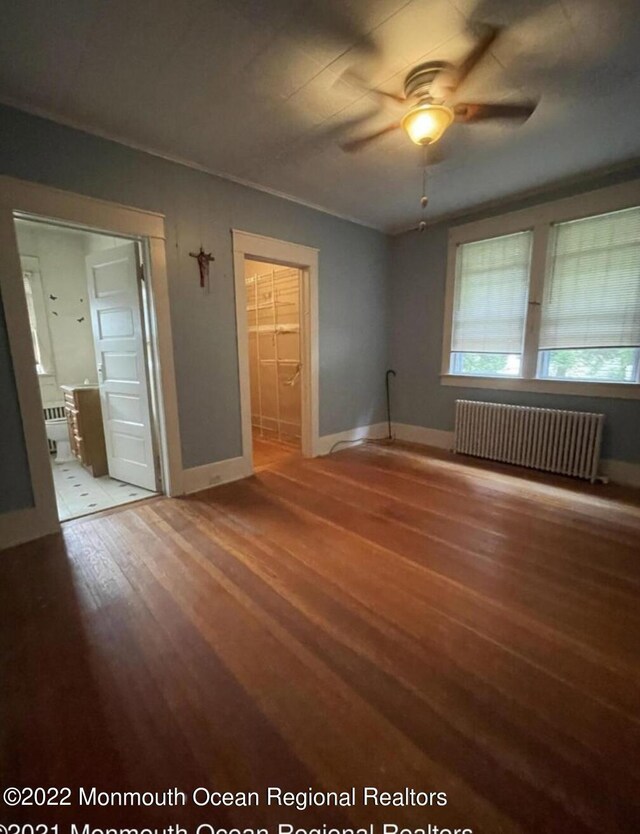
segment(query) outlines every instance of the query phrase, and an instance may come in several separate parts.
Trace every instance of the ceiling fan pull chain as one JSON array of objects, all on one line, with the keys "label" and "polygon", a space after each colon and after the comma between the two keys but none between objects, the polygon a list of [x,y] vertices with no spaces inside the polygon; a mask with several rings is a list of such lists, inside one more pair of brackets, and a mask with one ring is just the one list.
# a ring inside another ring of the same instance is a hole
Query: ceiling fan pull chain
[{"label": "ceiling fan pull chain", "polygon": [[420,232],[424,232],[426,228],[425,212],[428,204],[427,187],[427,174],[428,152],[428,146],[424,145],[421,150],[422,154],[422,193],[420,198],[420,202],[422,213],[421,218],[416,229]]},{"label": "ceiling fan pull chain", "polygon": [[427,144],[422,147],[422,165],[423,171],[422,190],[422,194],[421,201],[423,208],[427,205],[423,201],[427,199],[427,176],[428,154],[429,153]]}]

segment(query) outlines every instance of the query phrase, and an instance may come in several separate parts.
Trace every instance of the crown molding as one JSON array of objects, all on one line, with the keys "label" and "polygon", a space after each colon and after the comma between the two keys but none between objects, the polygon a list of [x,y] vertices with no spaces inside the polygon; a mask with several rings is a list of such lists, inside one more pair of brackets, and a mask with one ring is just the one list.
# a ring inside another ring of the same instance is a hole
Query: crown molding
[{"label": "crown molding", "polygon": [[[574,186],[584,186],[584,191],[594,190],[601,187],[607,187],[606,183],[599,185],[595,184],[599,179],[628,171],[636,170],[636,178],[640,178],[640,157],[636,156],[620,162],[554,180],[542,185],[523,190],[437,215],[427,221],[427,229],[434,226],[463,218],[473,221],[479,214],[496,209],[503,209],[511,204],[533,197],[539,196],[544,197],[554,190]],[[386,228],[386,234],[392,237],[397,237],[417,231],[415,220],[410,227],[406,225]],[[520,209],[514,207],[513,212]]]},{"label": "crown molding", "polygon": [[28,114],[87,134],[163,160],[170,163],[178,165],[276,197],[363,227],[387,234],[383,228],[350,215],[342,214],[326,207],[264,185],[225,172],[219,171],[185,158],[165,152],[153,147],[87,124],[79,120],[73,119],[10,97],[0,96],[0,104]]},{"label": "crown molding", "polygon": [[[0,104],[122,146],[204,174],[273,196],[304,207],[384,234],[390,237],[399,237],[416,231],[416,223],[388,226],[372,224],[356,217],[338,212],[327,207],[232,174],[214,169],[193,161],[126,138],[54,112],[11,97],[0,96]],[[476,214],[503,208],[511,203],[545,194],[558,188],[584,185],[587,190],[591,182],[600,178],[640,167],[640,157],[633,157],[627,160],[554,180],[544,184],[436,215],[427,221],[427,228],[463,218],[473,219]]]}]

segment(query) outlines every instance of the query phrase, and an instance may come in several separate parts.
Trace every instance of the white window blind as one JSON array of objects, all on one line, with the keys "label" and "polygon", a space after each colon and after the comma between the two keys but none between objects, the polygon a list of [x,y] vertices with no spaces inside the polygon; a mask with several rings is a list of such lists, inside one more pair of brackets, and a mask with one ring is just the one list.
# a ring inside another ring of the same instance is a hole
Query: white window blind
[{"label": "white window blind", "polygon": [[520,353],[522,349],[526,306],[528,290],[532,232],[526,231],[481,241],[463,244],[458,248],[457,263],[458,268],[455,286],[451,351],[456,352],[495,353]]},{"label": "white window blind", "polygon": [[573,348],[640,347],[640,207],[616,212],[554,225],[552,232],[552,243],[546,276],[539,347],[543,350]]}]

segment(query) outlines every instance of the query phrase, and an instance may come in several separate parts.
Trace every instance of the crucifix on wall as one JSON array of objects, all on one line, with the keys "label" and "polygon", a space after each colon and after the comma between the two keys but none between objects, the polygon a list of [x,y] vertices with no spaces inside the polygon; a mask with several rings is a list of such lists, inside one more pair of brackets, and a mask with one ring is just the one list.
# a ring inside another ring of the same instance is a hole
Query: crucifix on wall
[{"label": "crucifix on wall", "polygon": [[210,263],[214,261],[215,259],[212,253],[205,253],[203,248],[201,245],[199,252],[190,252],[189,256],[196,258],[198,264],[200,277],[200,287],[204,288],[208,282]]}]

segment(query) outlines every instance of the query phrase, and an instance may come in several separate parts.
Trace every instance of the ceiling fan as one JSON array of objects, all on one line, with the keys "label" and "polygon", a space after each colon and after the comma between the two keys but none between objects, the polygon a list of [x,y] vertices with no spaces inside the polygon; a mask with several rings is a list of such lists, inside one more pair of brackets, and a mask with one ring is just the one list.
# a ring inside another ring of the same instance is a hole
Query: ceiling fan
[{"label": "ceiling fan", "polygon": [[460,86],[469,76],[488,51],[500,33],[500,28],[492,27],[458,66],[444,61],[430,61],[414,67],[405,78],[403,96],[375,89],[370,90],[379,96],[401,103],[410,105],[400,120],[368,135],[342,143],[340,148],[349,153],[361,151],[376,139],[402,128],[414,143],[421,146],[428,146],[438,141],[454,121],[469,124],[495,119],[524,121],[534,112],[537,103],[530,101],[514,103],[454,103],[455,96]]}]

